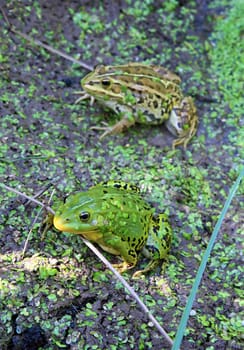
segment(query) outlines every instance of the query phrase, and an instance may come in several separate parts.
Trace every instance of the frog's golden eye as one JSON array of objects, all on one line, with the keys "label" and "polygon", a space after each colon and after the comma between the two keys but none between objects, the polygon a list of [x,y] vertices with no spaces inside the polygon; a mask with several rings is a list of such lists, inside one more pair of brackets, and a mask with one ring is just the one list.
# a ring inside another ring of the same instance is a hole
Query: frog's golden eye
[{"label": "frog's golden eye", "polygon": [[88,212],[84,212],[86,211],[82,212],[79,214],[79,216],[80,220],[84,222],[87,222],[88,221],[90,217],[90,213]]},{"label": "frog's golden eye", "polygon": [[106,87],[110,86],[111,83],[110,80],[106,79],[103,79],[101,82],[104,87]]}]

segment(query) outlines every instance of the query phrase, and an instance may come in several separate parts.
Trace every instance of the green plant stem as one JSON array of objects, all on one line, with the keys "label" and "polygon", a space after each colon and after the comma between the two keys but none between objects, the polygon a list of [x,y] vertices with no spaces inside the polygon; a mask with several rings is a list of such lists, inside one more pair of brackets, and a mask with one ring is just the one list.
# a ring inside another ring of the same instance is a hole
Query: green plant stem
[{"label": "green plant stem", "polygon": [[206,267],[207,261],[210,255],[212,250],[219,231],[226,214],[229,208],[231,202],[237,190],[240,183],[244,176],[244,168],[243,166],[238,177],[231,189],[228,196],[219,218],[216,224],[208,245],[204,254],[196,276],[195,281],[193,285],[186,305],[183,313],[181,319],[176,335],[172,350],[178,350],[182,341],[191,309],[197,293],[199,285]]}]

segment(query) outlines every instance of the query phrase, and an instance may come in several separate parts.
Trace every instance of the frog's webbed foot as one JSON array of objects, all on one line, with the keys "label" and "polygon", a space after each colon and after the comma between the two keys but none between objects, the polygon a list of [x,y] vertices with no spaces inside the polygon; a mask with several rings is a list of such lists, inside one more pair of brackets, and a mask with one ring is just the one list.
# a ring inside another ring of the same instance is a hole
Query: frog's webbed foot
[{"label": "frog's webbed foot", "polygon": [[141,270],[136,271],[133,275],[132,277],[133,279],[137,279],[139,278],[146,273],[154,269],[159,265],[160,259],[156,260],[151,260],[145,268]]},{"label": "frog's webbed foot", "polygon": [[134,124],[134,121],[129,121],[126,117],[124,118],[123,118],[113,126],[105,126],[97,127],[95,126],[90,128],[90,129],[95,130],[104,130],[104,132],[100,137],[100,139],[102,139],[106,136],[112,134],[116,134],[122,132],[124,129],[129,127]]},{"label": "frog's webbed foot", "polygon": [[90,106],[92,106],[94,104],[95,98],[87,93],[86,91],[76,91],[75,94],[81,95],[75,102],[75,104],[77,104],[83,100],[88,99],[90,99]]},{"label": "frog's webbed foot", "polygon": [[185,149],[187,148],[187,144],[188,144],[191,138],[192,137],[187,138],[189,137],[181,137],[183,138],[178,138],[172,142],[172,149],[175,150],[176,146],[183,145],[184,150]]},{"label": "frog's webbed foot", "polygon": [[155,259],[154,259],[150,261],[146,267],[144,269],[136,271],[133,275],[132,278],[135,279],[142,278],[140,277],[150,271],[154,270],[156,267],[162,263],[161,270],[161,274],[163,274],[165,273],[165,269],[167,265],[168,259],[168,257],[163,258]]},{"label": "frog's webbed foot", "polygon": [[120,273],[122,273],[128,270],[129,269],[133,268],[135,265],[136,264],[125,262],[127,261],[124,261],[121,263],[111,265]]}]

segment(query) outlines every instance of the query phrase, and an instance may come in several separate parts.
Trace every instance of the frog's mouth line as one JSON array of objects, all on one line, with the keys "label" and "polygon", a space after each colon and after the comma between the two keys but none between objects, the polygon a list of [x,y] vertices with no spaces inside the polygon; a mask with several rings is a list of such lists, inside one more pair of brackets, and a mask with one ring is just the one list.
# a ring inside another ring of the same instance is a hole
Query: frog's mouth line
[{"label": "frog's mouth line", "polygon": [[96,242],[101,239],[103,235],[102,234],[101,232],[94,230],[93,231],[89,231],[78,233],[77,234],[81,235],[86,239],[90,241],[92,241]]},{"label": "frog's mouth line", "polygon": [[84,231],[75,230],[75,228],[73,227],[69,227],[69,224],[65,223],[60,217],[54,217],[53,222],[53,224],[57,230],[64,232],[66,232],[80,235],[84,237],[85,239],[96,242],[98,240],[102,237],[102,233],[97,229],[93,229]]}]

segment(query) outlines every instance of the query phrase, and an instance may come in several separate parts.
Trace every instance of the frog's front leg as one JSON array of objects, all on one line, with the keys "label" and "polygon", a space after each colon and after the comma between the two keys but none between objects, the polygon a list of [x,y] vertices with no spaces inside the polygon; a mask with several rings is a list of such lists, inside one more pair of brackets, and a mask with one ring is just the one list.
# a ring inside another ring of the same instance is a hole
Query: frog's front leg
[{"label": "frog's front leg", "polygon": [[85,91],[76,91],[75,94],[81,95],[75,102],[75,104],[77,104],[83,100],[88,99],[90,99],[90,105],[91,107],[94,103],[95,99],[92,95],[89,94]]},{"label": "frog's front leg", "polygon": [[44,239],[48,230],[53,227],[53,221],[54,215],[50,213],[48,213],[43,220],[42,219],[41,225],[39,229],[39,233],[40,232],[42,233],[41,240],[45,240]]},{"label": "frog's front leg", "polygon": [[112,264],[113,267],[121,274],[126,271],[134,267],[136,265],[132,264],[131,264],[125,261],[121,262],[123,263]]},{"label": "frog's front leg", "polygon": [[135,124],[135,122],[134,120],[130,120],[126,117],[123,117],[122,119],[112,126],[97,127],[95,126],[90,128],[90,129],[95,130],[104,130],[104,132],[100,137],[100,139],[102,139],[106,136],[112,134],[116,134],[121,132],[125,129]]},{"label": "frog's front leg", "polygon": [[[114,264],[112,265],[121,273],[122,273],[129,269],[133,268],[136,264],[138,259],[137,253],[126,241],[121,239],[121,237],[113,235],[112,238],[110,233],[106,233],[108,234],[104,234],[103,241],[105,243],[106,247],[103,247],[103,249],[113,254],[115,253],[117,255],[121,256],[124,261],[122,263]],[[109,248],[108,247],[111,247],[111,249]]]}]

